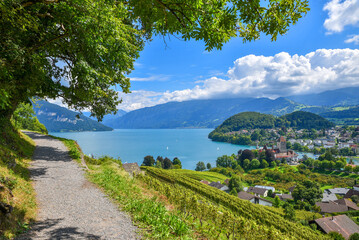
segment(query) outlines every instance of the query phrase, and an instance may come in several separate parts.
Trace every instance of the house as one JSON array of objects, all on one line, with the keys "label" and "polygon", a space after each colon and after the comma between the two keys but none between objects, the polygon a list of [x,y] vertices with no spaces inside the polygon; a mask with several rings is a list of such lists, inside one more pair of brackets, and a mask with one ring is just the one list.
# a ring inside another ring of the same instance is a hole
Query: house
[{"label": "house", "polygon": [[263,188],[268,190],[272,190],[273,194],[275,192],[275,188],[271,186],[266,186],[256,185],[255,187],[259,188]]},{"label": "house", "polygon": [[268,191],[268,189],[255,187],[249,187],[247,191],[247,193],[252,193],[256,196],[258,196],[267,197]]},{"label": "house", "polygon": [[350,146],[350,144],[348,143],[339,143],[338,146],[339,149],[345,148],[349,148]]},{"label": "house", "polygon": [[276,194],[276,196],[278,196],[281,201],[284,201],[293,200],[293,196],[290,194],[280,194],[282,195]]},{"label": "house", "polygon": [[141,173],[141,170],[137,163],[125,163],[123,164],[122,165],[123,169],[130,174],[130,176],[136,175]]},{"label": "house", "polygon": [[251,194],[243,191],[242,191],[237,194],[238,198],[239,198],[243,200],[247,200],[255,204],[258,204],[266,206],[272,206],[272,202],[271,202],[267,200]]},{"label": "house", "polygon": [[314,221],[317,225],[319,229],[325,233],[336,232],[342,235],[345,239],[349,239],[350,235],[354,234],[355,233],[359,233],[359,226],[352,220],[347,216],[345,215],[340,215],[336,216],[328,217],[317,219]]},{"label": "house", "polygon": [[359,207],[353,202],[348,199],[343,198],[338,200],[326,202],[317,202],[316,205],[320,207],[321,211],[321,213],[327,213],[344,212],[354,210],[359,210]]},{"label": "house", "polygon": [[355,203],[348,199],[343,198],[335,201],[333,201],[341,205],[343,205],[347,206],[349,211],[352,210],[359,210],[359,208]]},{"label": "house", "polygon": [[204,180],[199,181],[204,184],[209,185],[210,183],[211,182]]},{"label": "house", "polygon": [[329,191],[324,190],[322,201],[323,202],[328,202],[338,200],[336,195],[333,193],[327,192]]},{"label": "house", "polygon": [[348,207],[345,205],[338,204],[332,201],[327,203],[323,202],[319,202],[315,203],[321,209],[320,212],[323,213],[329,213],[344,212],[348,211]]},{"label": "house", "polygon": [[325,189],[325,191],[327,191],[329,193],[336,194],[342,196],[343,196],[351,189],[347,188],[335,188],[331,189]]},{"label": "house", "polygon": [[[354,189],[350,189],[344,196],[344,198],[350,198],[354,195],[355,195],[359,196],[359,190],[356,190],[355,191],[355,186]],[[358,187],[356,188],[358,189]]]},{"label": "house", "polygon": [[209,186],[214,187],[222,191],[227,191],[229,190],[228,186],[225,185],[220,183],[221,182],[210,182],[212,183],[208,184]]},{"label": "house", "polygon": [[275,158],[278,159],[284,159],[282,158],[286,159],[287,162],[296,161],[294,162],[298,161],[298,157],[299,155],[292,150],[288,150],[285,152],[275,153]]},{"label": "house", "polygon": [[292,193],[296,186],[295,184],[294,186],[293,186],[289,188],[288,189],[289,192]]}]

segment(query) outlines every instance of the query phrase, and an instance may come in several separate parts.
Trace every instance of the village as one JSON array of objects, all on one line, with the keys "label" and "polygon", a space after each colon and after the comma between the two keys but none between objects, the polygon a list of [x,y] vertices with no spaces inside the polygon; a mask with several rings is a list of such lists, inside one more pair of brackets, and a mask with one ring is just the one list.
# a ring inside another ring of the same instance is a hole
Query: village
[{"label": "village", "polygon": [[317,130],[313,129],[309,130],[303,129],[298,130],[291,128],[287,128],[257,129],[246,129],[228,133],[230,135],[249,136],[253,144],[259,146],[273,146],[279,137],[284,136],[287,140],[287,147],[302,152],[312,152],[316,154],[324,153],[326,149],[333,149],[336,155],[351,156],[359,155],[359,127],[337,126],[329,129]]},{"label": "village", "polygon": [[[320,189],[320,195],[317,195],[318,198],[310,199],[313,205],[305,210],[321,214],[322,218],[308,220],[310,224],[315,224],[316,228],[325,233],[336,232],[340,234],[345,238],[348,239],[350,235],[356,232],[359,233],[359,222],[349,217],[352,211],[358,211],[359,195],[359,183],[351,187],[339,187]],[[244,187],[235,195],[240,199],[248,201],[252,203],[270,207],[274,207],[285,206],[290,204],[295,205],[301,204],[293,196],[293,192],[297,189],[297,193],[303,191],[295,185],[283,190],[279,190],[272,186],[260,185]],[[339,129],[330,129],[325,132],[329,138],[322,138],[313,140],[291,139],[287,141],[307,146],[320,146],[326,148],[330,148],[327,146],[342,148],[355,148],[356,154],[358,148],[351,137],[351,133],[342,136]],[[272,154],[277,161],[281,160],[281,163],[296,166],[304,162],[295,151],[287,148],[288,145],[285,136],[280,136],[276,144],[269,148],[265,145],[261,148],[257,147],[256,151],[260,154],[262,152],[268,152]],[[230,190],[229,185],[230,179],[227,179],[223,182],[211,182],[203,180],[199,182],[226,192],[230,194]],[[353,139],[358,142],[358,137]],[[304,202],[304,198],[299,200]]]}]

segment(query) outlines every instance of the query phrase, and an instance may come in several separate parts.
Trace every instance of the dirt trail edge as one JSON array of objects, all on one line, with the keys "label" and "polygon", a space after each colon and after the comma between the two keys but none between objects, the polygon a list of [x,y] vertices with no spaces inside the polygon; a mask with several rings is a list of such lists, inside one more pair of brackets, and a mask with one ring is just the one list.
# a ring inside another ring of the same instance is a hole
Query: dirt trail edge
[{"label": "dirt trail edge", "polygon": [[48,136],[30,132],[24,132],[36,142],[36,149],[34,153],[32,165],[30,171],[36,193],[39,210],[37,222],[32,227],[31,231],[16,239],[122,239],[140,239],[136,234],[136,229],[133,225],[130,218],[124,213],[118,210],[116,206],[97,188],[85,179],[83,170],[69,157],[67,149],[61,141],[52,138]]}]

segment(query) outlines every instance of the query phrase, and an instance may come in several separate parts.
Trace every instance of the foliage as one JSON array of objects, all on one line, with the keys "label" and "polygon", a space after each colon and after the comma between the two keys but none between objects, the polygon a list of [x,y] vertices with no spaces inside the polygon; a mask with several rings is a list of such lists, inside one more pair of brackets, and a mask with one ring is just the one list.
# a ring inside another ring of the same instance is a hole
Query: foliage
[{"label": "foliage", "polygon": [[47,134],[48,132],[45,126],[39,122],[39,121],[35,115],[35,113],[30,103],[24,104],[26,103],[20,103],[14,112],[12,118],[15,127],[19,129],[23,129],[40,132],[41,133]]},{"label": "foliage", "polygon": [[359,240],[359,233],[353,233],[349,238],[349,240]]},{"label": "foliage", "polygon": [[244,134],[240,134],[240,130],[248,130],[257,129],[254,132],[258,133],[258,129],[262,129],[283,128],[291,127],[297,129],[326,129],[334,126],[334,124],[320,116],[313,113],[297,111],[280,117],[267,114],[263,114],[255,112],[243,112],[235,115],[227,119],[223,123],[210,133],[208,137],[214,141],[229,142],[234,144],[247,145],[253,144],[251,137]]},{"label": "foliage", "polygon": [[170,159],[166,157],[163,161],[163,164],[162,165],[163,169],[171,169],[173,165],[171,160]]},{"label": "foliage", "polygon": [[340,233],[336,232],[330,232],[328,235],[334,240],[345,240],[345,239]]},{"label": "foliage", "polygon": [[307,180],[301,184],[297,184],[292,193],[292,195],[295,201],[302,200],[309,202],[312,205],[314,205],[316,201],[317,200],[321,198],[322,194],[322,192],[318,183]]},{"label": "foliage", "polygon": [[181,169],[182,168],[182,164],[180,160],[178,159],[180,158],[175,157],[172,162],[174,167],[177,166],[179,166],[177,168]]},{"label": "foliage", "polygon": [[[0,211],[0,239],[12,239],[17,235],[22,233],[28,229],[31,222],[35,220],[36,212],[36,203],[35,192],[31,183],[29,170],[28,169],[35,147],[35,143],[26,135],[14,129],[14,128],[10,122],[0,117],[0,202],[0,209],[11,213],[5,214]],[[1,208],[5,206],[5,209]]]},{"label": "foliage", "polygon": [[241,192],[243,189],[243,185],[240,178],[237,176],[232,176],[229,181],[229,182],[228,186],[231,191],[234,190],[235,190],[236,193]]},{"label": "foliage", "polygon": [[153,166],[155,162],[155,161],[153,157],[153,156],[148,155],[144,157],[144,162],[143,160],[142,166]]},{"label": "foliage", "polygon": [[[152,34],[161,35],[173,34],[182,36],[184,40],[195,39],[204,41],[207,49],[219,48],[232,37],[241,37],[245,42],[258,39],[261,33],[271,35],[272,40],[276,40],[278,36],[286,33],[290,25],[295,24],[309,9],[307,0],[294,0],[286,1],[274,0],[264,4],[259,1],[252,2],[234,1],[176,1],[148,0],[112,1],[79,0],[57,1],[29,1],[7,0],[0,3],[0,33],[0,66],[1,92],[0,106],[4,106],[1,115],[10,116],[18,104],[34,96],[54,98],[61,97],[71,107],[77,109],[87,108],[100,119],[106,114],[115,111],[119,100],[116,90],[111,87],[117,84],[127,94],[130,86],[128,75],[133,68],[133,63],[143,48],[145,40],[150,39]],[[69,81],[61,81],[64,77]]]},{"label": "foliage", "polygon": [[285,216],[284,214],[284,218],[289,219],[287,220],[294,221],[295,219],[295,212],[294,207],[290,204],[288,204],[287,202],[283,205]]},{"label": "foliage", "polygon": [[272,237],[275,239],[309,239],[313,238],[320,239],[326,237],[317,232],[312,231],[309,227],[305,227],[286,220],[280,215],[273,212],[271,208],[253,204],[247,201],[242,200],[217,189],[203,184],[179,174],[154,168],[146,167],[146,177],[138,176],[144,181],[152,187],[163,194],[185,214],[192,216],[192,219],[198,219],[201,223],[202,228],[212,236],[219,236],[222,232],[228,239],[230,235],[234,239],[268,239]]},{"label": "foliage", "polygon": [[158,200],[156,196],[149,198],[144,195],[140,185],[135,179],[130,180],[128,176],[118,168],[118,164],[112,165],[107,164],[105,165],[101,165],[94,168],[90,165],[93,170],[88,173],[91,181],[101,186],[104,190],[122,209],[131,214],[134,221],[140,228],[145,230],[141,232],[145,238],[156,239],[164,239],[169,238],[173,239],[180,238],[191,238],[191,228],[174,212],[169,212],[164,205],[164,203]]},{"label": "foliage", "polygon": [[210,170],[212,167],[210,163],[206,163],[208,164],[206,165],[208,170]]},{"label": "foliage", "polygon": [[280,207],[281,202],[278,196],[275,196],[273,204],[273,206],[277,208]]},{"label": "foliage", "polygon": [[204,171],[206,168],[204,162],[200,161],[196,164],[196,166],[195,170],[198,171]]}]

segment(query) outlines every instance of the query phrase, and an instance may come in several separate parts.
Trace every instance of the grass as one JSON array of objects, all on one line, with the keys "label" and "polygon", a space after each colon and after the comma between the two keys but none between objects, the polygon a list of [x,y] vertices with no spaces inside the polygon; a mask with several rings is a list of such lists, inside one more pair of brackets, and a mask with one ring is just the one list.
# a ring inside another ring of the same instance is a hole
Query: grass
[{"label": "grass", "polygon": [[154,239],[193,239],[193,233],[190,227],[177,215],[175,211],[170,211],[171,207],[170,205],[166,205],[166,200],[163,196],[159,196],[155,193],[148,190],[143,187],[141,182],[133,178],[132,179],[114,162],[107,161],[98,166],[89,165],[90,169],[88,176],[91,181],[96,184],[99,185],[110,198],[115,200],[118,206],[123,210],[129,213],[137,226],[141,229],[141,233],[145,238]]},{"label": "grass", "polygon": [[5,215],[0,212],[0,239],[11,239],[24,232],[28,229],[29,224],[35,219],[37,206],[36,203],[35,193],[30,180],[30,175],[28,169],[35,147],[35,143],[26,135],[13,129],[13,128],[10,124],[6,124],[3,120],[0,120],[1,131],[0,148],[0,202],[12,206],[13,209],[11,213]]},{"label": "grass", "polygon": [[[167,202],[165,197],[156,193],[155,191],[147,189],[142,182],[130,177],[121,167],[121,160],[105,156],[98,159],[94,159],[84,156],[86,162],[89,168],[87,175],[88,179],[99,186],[117,205],[120,209],[129,213],[133,221],[139,228],[139,234],[146,239],[191,239],[195,238],[191,227],[178,216],[177,212],[172,210],[172,206]],[[62,138],[56,138],[62,141],[68,147],[71,156],[75,157],[75,160],[80,163],[81,150],[75,141]]]},{"label": "grass", "polygon": [[186,176],[199,181],[204,180],[206,180],[210,182],[216,182],[218,181],[222,182],[227,179],[228,179],[228,177],[219,173],[215,172],[204,171],[204,172],[190,170],[184,169],[173,169],[169,171],[171,171],[182,174]]},{"label": "grass", "polygon": [[57,139],[63,142],[67,148],[68,148],[70,157],[74,160],[79,163],[81,163],[82,150],[81,149],[77,142],[74,140],[67,139],[65,138],[57,137],[50,135],[48,135],[55,139]]}]

